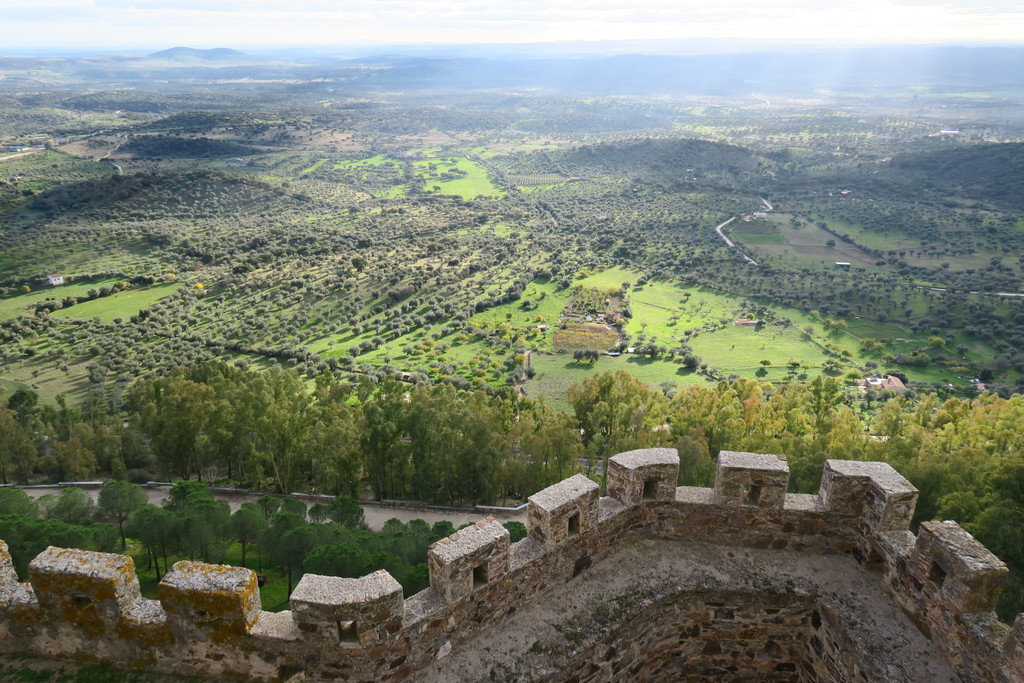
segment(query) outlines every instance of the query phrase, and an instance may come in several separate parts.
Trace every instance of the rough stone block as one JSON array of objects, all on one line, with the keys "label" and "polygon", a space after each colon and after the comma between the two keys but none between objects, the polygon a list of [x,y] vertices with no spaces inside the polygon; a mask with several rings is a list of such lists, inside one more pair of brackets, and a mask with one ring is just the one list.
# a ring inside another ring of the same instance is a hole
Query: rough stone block
[{"label": "rough stone block", "polygon": [[916,506],[918,491],[914,486],[887,463],[837,460],[827,460],[824,467],[819,494],[826,509],[837,514],[863,517],[869,528],[876,532],[900,531],[908,529]]},{"label": "rough stone block", "polygon": [[90,636],[96,636],[111,632],[141,597],[133,559],[127,556],[74,549],[57,548],[51,546],[31,561],[28,568],[30,582],[42,610],[57,615]]},{"label": "rough stone block", "polygon": [[546,550],[560,546],[572,538],[587,536],[596,529],[599,511],[599,485],[579,473],[531,496],[528,500],[528,513],[527,524],[529,536],[543,545]]},{"label": "rough stone block", "polygon": [[777,455],[727,451],[721,451],[719,455],[715,488],[716,503],[726,505],[781,509],[784,505],[789,476],[789,469],[784,456]]},{"label": "rough stone block", "polygon": [[508,531],[491,516],[472,526],[462,529],[430,546],[428,553],[428,565],[431,587],[443,596],[447,602],[454,602],[498,579],[508,572],[510,539]]},{"label": "rough stone block", "polygon": [[13,589],[19,581],[13,566],[13,561],[6,543],[0,539],[0,593],[7,593]]},{"label": "rough stone block", "polygon": [[1024,675],[1024,613],[1017,615],[1010,632],[1004,644],[1004,655],[1010,667]]},{"label": "rough stone block", "polygon": [[159,596],[172,628],[187,635],[204,634],[216,641],[247,634],[261,612],[260,596],[255,573],[248,569],[224,565],[214,565],[190,561],[178,561],[159,584]]},{"label": "rough stone block", "polygon": [[928,521],[921,524],[917,538],[917,542],[911,557],[911,565],[919,580],[940,595],[945,608],[962,613],[985,612],[994,610],[1007,579],[1008,569],[1006,565],[954,521]]},{"label": "rough stone block", "polygon": [[679,470],[679,458],[676,450],[667,448],[654,448],[630,451],[613,456],[608,463],[608,494],[628,507],[646,502],[672,502],[675,498],[675,492]]},{"label": "rough stone block", "polygon": [[305,574],[291,595],[292,617],[305,638],[348,646],[372,646],[400,630],[404,608],[402,587],[387,571],[381,570],[357,579]]}]

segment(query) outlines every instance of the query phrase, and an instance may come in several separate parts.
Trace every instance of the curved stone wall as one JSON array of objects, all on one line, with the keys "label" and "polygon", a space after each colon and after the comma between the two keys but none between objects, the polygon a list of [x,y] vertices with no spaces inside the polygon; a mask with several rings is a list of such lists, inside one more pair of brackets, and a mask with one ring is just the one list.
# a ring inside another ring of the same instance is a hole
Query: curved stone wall
[{"label": "curved stone wall", "polygon": [[[932,641],[962,680],[1024,680],[1024,619],[1010,629],[1000,624],[992,611],[1006,578],[1007,567],[953,522],[926,522],[916,536],[908,530],[918,492],[887,464],[831,460],[826,462],[818,495],[787,494],[788,470],[783,456],[721,452],[715,488],[677,487],[678,458],[672,449],[649,449],[616,455],[608,466],[608,497],[600,497],[597,484],[579,474],[534,495],[528,502],[528,538],[510,545],[507,531],[491,517],[436,543],[429,551],[430,588],[403,601],[400,586],[383,570],[357,580],[306,575],[294,591],[289,612],[262,613],[253,571],[181,561],[161,581],[158,601],[141,598],[131,558],[52,547],[29,563],[29,583],[18,583],[5,545],[0,545],[0,647],[3,651],[108,663],[115,666],[189,675],[273,681],[304,674],[306,680],[401,680],[451,653],[480,646],[469,641],[486,629],[513,622],[524,608],[593,570],[631,544],[655,539],[663,546],[734,548],[739,552],[841,559],[880,587]],[[753,672],[774,659],[800,681],[825,676],[858,681],[865,662],[830,652],[826,640],[850,649],[848,616],[825,619],[819,590],[798,599],[793,592],[793,618],[801,623],[799,652],[787,650],[774,635],[756,647],[735,647],[728,658]],[[697,667],[692,645],[700,641],[713,652],[702,654],[713,667],[716,654],[708,639],[692,635],[693,643],[669,632],[701,625],[683,609],[674,628],[650,636],[652,653],[665,638],[675,641],[664,650]],[[718,586],[723,609],[775,609],[769,588]],[[707,589],[679,593],[678,606],[706,599]],[[565,661],[583,680],[594,661]],[[815,614],[832,626],[824,639],[814,632]],[[632,671],[652,673],[657,656],[646,666],[641,660]],[[726,602],[747,595],[733,608]],[[624,623],[622,634],[638,628]],[[666,602],[656,609],[676,609]]]}]

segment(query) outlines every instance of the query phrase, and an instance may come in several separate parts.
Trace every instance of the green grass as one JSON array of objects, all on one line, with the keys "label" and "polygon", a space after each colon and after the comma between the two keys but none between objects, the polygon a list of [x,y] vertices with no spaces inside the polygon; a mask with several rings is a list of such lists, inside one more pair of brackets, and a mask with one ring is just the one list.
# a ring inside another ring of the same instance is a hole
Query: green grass
[{"label": "green grass", "polygon": [[42,303],[48,299],[62,300],[71,296],[86,296],[89,290],[112,285],[118,281],[114,279],[106,279],[83,282],[75,282],[54,287],[48,286],[43,286],[28,293],[11,296],[0,299],[0,321],[16,317],[23,314],[31,314],[36,304]]},{"label": "green grass", "polygon": [[582,278],[575,283],[588,288],[607,289],[619,289],[624,282],[629,282],[634,283],[642,275],[639,270],[625,268],[617,266],[612,268],[594,273],[584,273]]},{"label": "green grass", "polygon": [[358,168],[362,166],[378,166],[386,163],[392,160],[382,154],[369,158],[358,160],[338,162],[333,165],[333,169],[349,169]]},{"label": "green grass", "polygon": [[760,361],[764,359],[772,361],[769,371],[780,376],[785,374],[783,369],[790,360],[798,360],[810,366],[809,376],[815,376],[821,373],[822,363],[830,357],[799,329],[793,326],[788,327],[769,325],[759,329],[752,327],[738,327],[730,325],[713,332],[702,332],[690,343],[702,361],[726,374],[737,374],[742,377],[757,378],[757,371],[761,369]]},{"label": "green grass", "polygon": [[662,383],[669,382],[676,386],[707,382],[706,378],[675,362],[664,359],[650,359],[625,355],[617,357],[601,356],[596,363],[575,363],[570,354],[554,353],[536,354],[531,355],[531,365],[536,372],[535,378],[526,383],[526,392],[531,398],[543,397],[548,404],[567,412],[571,411],[567,397],[568,388],[599,372],[613,370],[625,369],[654,389],[660,389]]},{"label": "green grass", "polygon": [[316,161],[313,165],[301,171],[301,176],[312,172],[319,168],[329,160],[326,158],[321,158]]},{"label": "green grass", "polygon": [[28,386],[22,382],[18,382],[7,379],[0,379],[0,401],[6,401],[6,397],[8,397],[19,390],[28,388]]},{"label": "green grass", "polygon": [[[424,181],[425,189],[433,192],[435,186],[441,189],[435,190],[441,194],[457,195],[470,200],[478,196],[497,197],[503,197],[505,192],[493,184],[483,166],[473,161],[463,158],[458,159],[455,164],[435,158],[413,162],[418,176]],[[442,180],[441,175],[456,169],[465,172],[465,176],[450,180]]]},{"label": "green grass", "polygon": [[785,236],[777,233],[751,233],[738,231],[734,231],[730,237],[735,241],[746,245],[767,244],[787,244],[788,242]]},{"label": "green grass", "polygon": [[107,322],[111,322],[116,318],[127,318],[165,298],[183,285],[179,282],[148,287],[128,289],[110,296],[99,298],[56,311],[52,315],[59,318],[72,319],[86,319],[99,318]]}]

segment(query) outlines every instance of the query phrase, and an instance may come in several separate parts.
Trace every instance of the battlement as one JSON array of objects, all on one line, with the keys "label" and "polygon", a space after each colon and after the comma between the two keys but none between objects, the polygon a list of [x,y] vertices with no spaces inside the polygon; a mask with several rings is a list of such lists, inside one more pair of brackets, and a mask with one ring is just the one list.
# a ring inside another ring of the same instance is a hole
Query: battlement
[{"label": "battlement", "polygon": [[[859,563],[880,569],[877,581],[965,680],[1017,680],[1024,676],[1024,615],[1009,629],[998,624],[993,612],[1007,577],[1006,566],[954,522],[924,522],[916,536],[909,529],[918,491],[886,463],[827,460],[818,494],[788,494],[789,469],[783,456],[725,451],[720,454],[714,488],[678,486],[679,460],[673,449],[643,449],[615,455],[608,461],[608,497],[600,498],[598,483],[578,474],[529,497],[527,538],[510,545],[508,531],[492,517],[460,530],[428,548],[430,588],[405,600],[399,583],[384,570],[356,579],[305,574],[293,592],[290,612],[262,613],[254,571],[241,568],[179,561],[159,584],[159,600],[142,599],[132,559],[124,556],[50,547],[29,564],[28,583],[19,583],[6,545],[0,540],[0,641],[3,651],[110,663],[115,666],[189,675],[276,681],[304,672],[307,680],[399,680],[453,651],[489,625],[498,624],[551,589],[574,579],[630,542],[644,539],[734,547],[755,555],[760,551],[847,557],[853,572]],[[795,616],[816,614],[813,585],[790,596]],[[816,628],[822,617],[801,616],[800,628]],[[836,632],[852,626],[826,609]],[[684,631],[701,639],[699,627]]]},{"label": "battlement", "polygon": [[509,571],[509,532],[490,516],[488,519],[461,530],[434,544],[428,549],[428,562],[431,588],[440,594],[448,602],[455,602],[500,579]]}]

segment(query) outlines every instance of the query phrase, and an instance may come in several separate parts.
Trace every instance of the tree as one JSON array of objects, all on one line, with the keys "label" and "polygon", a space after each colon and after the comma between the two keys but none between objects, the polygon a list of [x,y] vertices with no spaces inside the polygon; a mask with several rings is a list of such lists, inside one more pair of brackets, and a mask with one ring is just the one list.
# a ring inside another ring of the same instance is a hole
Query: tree
[{"label": "tree", "polygon": [[[267,528],[267,522],[258,506],[253,503],[243,503],[241,507],[231,515],[231,526],[234,538],[241,546],[241,557],[242,565],[246,567],[246,554],[248,545],[257,541]],[[262,572],[262,555],[260,555],[259,568]]]},{"label": "tree", "polygon": [[26,492],[20,489],[6,488],[0,488],[0,516],[5,515],[19,515],[32,519],[36,519],[39,514],[39,506],[36,500],[32,499]]},{"label": "tree", "polygon": [[355,497],[359,495],[360,481],[360,468],[362,455],[359,449],[359,411],[342,400],[326,400],[322,399],[316,411],[317,419],[311,430],[310,439],[315,459],[313,465],[315,480],[321,488],[335,494]]},{"label": "tree", "polygon": [[255,501],[255,504],[263,515],[265,521],[269,524],[271,517],[281,508],[281,500],[275,496],[265,495]]},{"label": "tree", "polygon": [[182,550],[192,559],[198,556],[205,562],[216,562],[221,560],[228,540],[231,536],[230,523],[230,506],[228,502],[204,496],[191,496],[187,500],[178,520]]},{"label": "tree", "polygon": [[47,518],[62,521],[66,523],[82,525],[92,520],[95,506],[91,497],[84,490],[74,487],[68,487],[62,489],[47,513]]},{"label": "tree", "polygon": [[146,494],[139,485],[121,481],[114,481],[104,484],[99,493],[98,500],[98,507],[101,514],[116,523],[120,531],[122,550],[126,547],[126,539],[124,526],[129,517],[144,505],[147,501]]},{"label": "tree", "polygon": [[327,516],[334,522],[348,529],[361,529],[366,527],[363,508],[358,502],[350,498],[338,496],[327,505]]},{"label": "tree", "polygon": [[188,481],[194,472],[198,472],[197,451],[197,438],[204,430],[215,407],[215,392],[209,385],[192,381],[179,376],[172,376],[139,381],[130,392],[129,403],[136,405],[142,429],[151,439],[154,452],[162,466],[168,471]]},{"label": "tree", "polygon": [[178,530],[178,516],[169,509],[162,508],[146,503],[130,517],[125,532],[141,542],[146,550],[149,558],[155,567],[158,581],[161,573],[160,558],[164,561],[164,574],[169,570],[168,555],[176,548],[179,535]]},{"label": "tree", "polygon": [[395,380],[388,378],[381,385],[378,393],[373,400],[364,406],[360,443],[364,458],[364,469],[378,499],[404,496],[409,478],[405,446],[400,439],[404,435],[406,405],[404,388]]},{"label": "tree", "polygon": [[24,484],[29,484],[29,477],[35,466],[37,449],[30,430],[21,424],[15,411],[9,408],[0,406],[0,478],[3,484],[8,484],[15,475]]},{"label": "tree", "polygon": [[91,451],[84,446],[81,438],[74,436],[65,441],[53,441],[53,450],[59,467],[65,479],[72,481],[85,481],[91,477],[97,466],[95,457]]},{"label": "tree", "polygon": [[275,486],[280,493],[291,493],[304,471],[309,472],[308,450],[310,433],[309,398],[302,382],[295,374],[286,372],[278,368],[273,368],[268,371],[250,376],[244,384],[239,403],[236,407],[237,417],[252,434],[254,445],[267,457],[272,469]]},{"label": "tree", "polygon": [[569,389],[568,397],[577,419],[584,445],[591,457],[601,463],[602,475],[606,470],[607,457],[615,453],[632,449],[662,445],[668,439],[668,433],[655,430],[663,423],[666,416],[667,400],[661,393],[653,390],[625,370],[600,373]]}]

